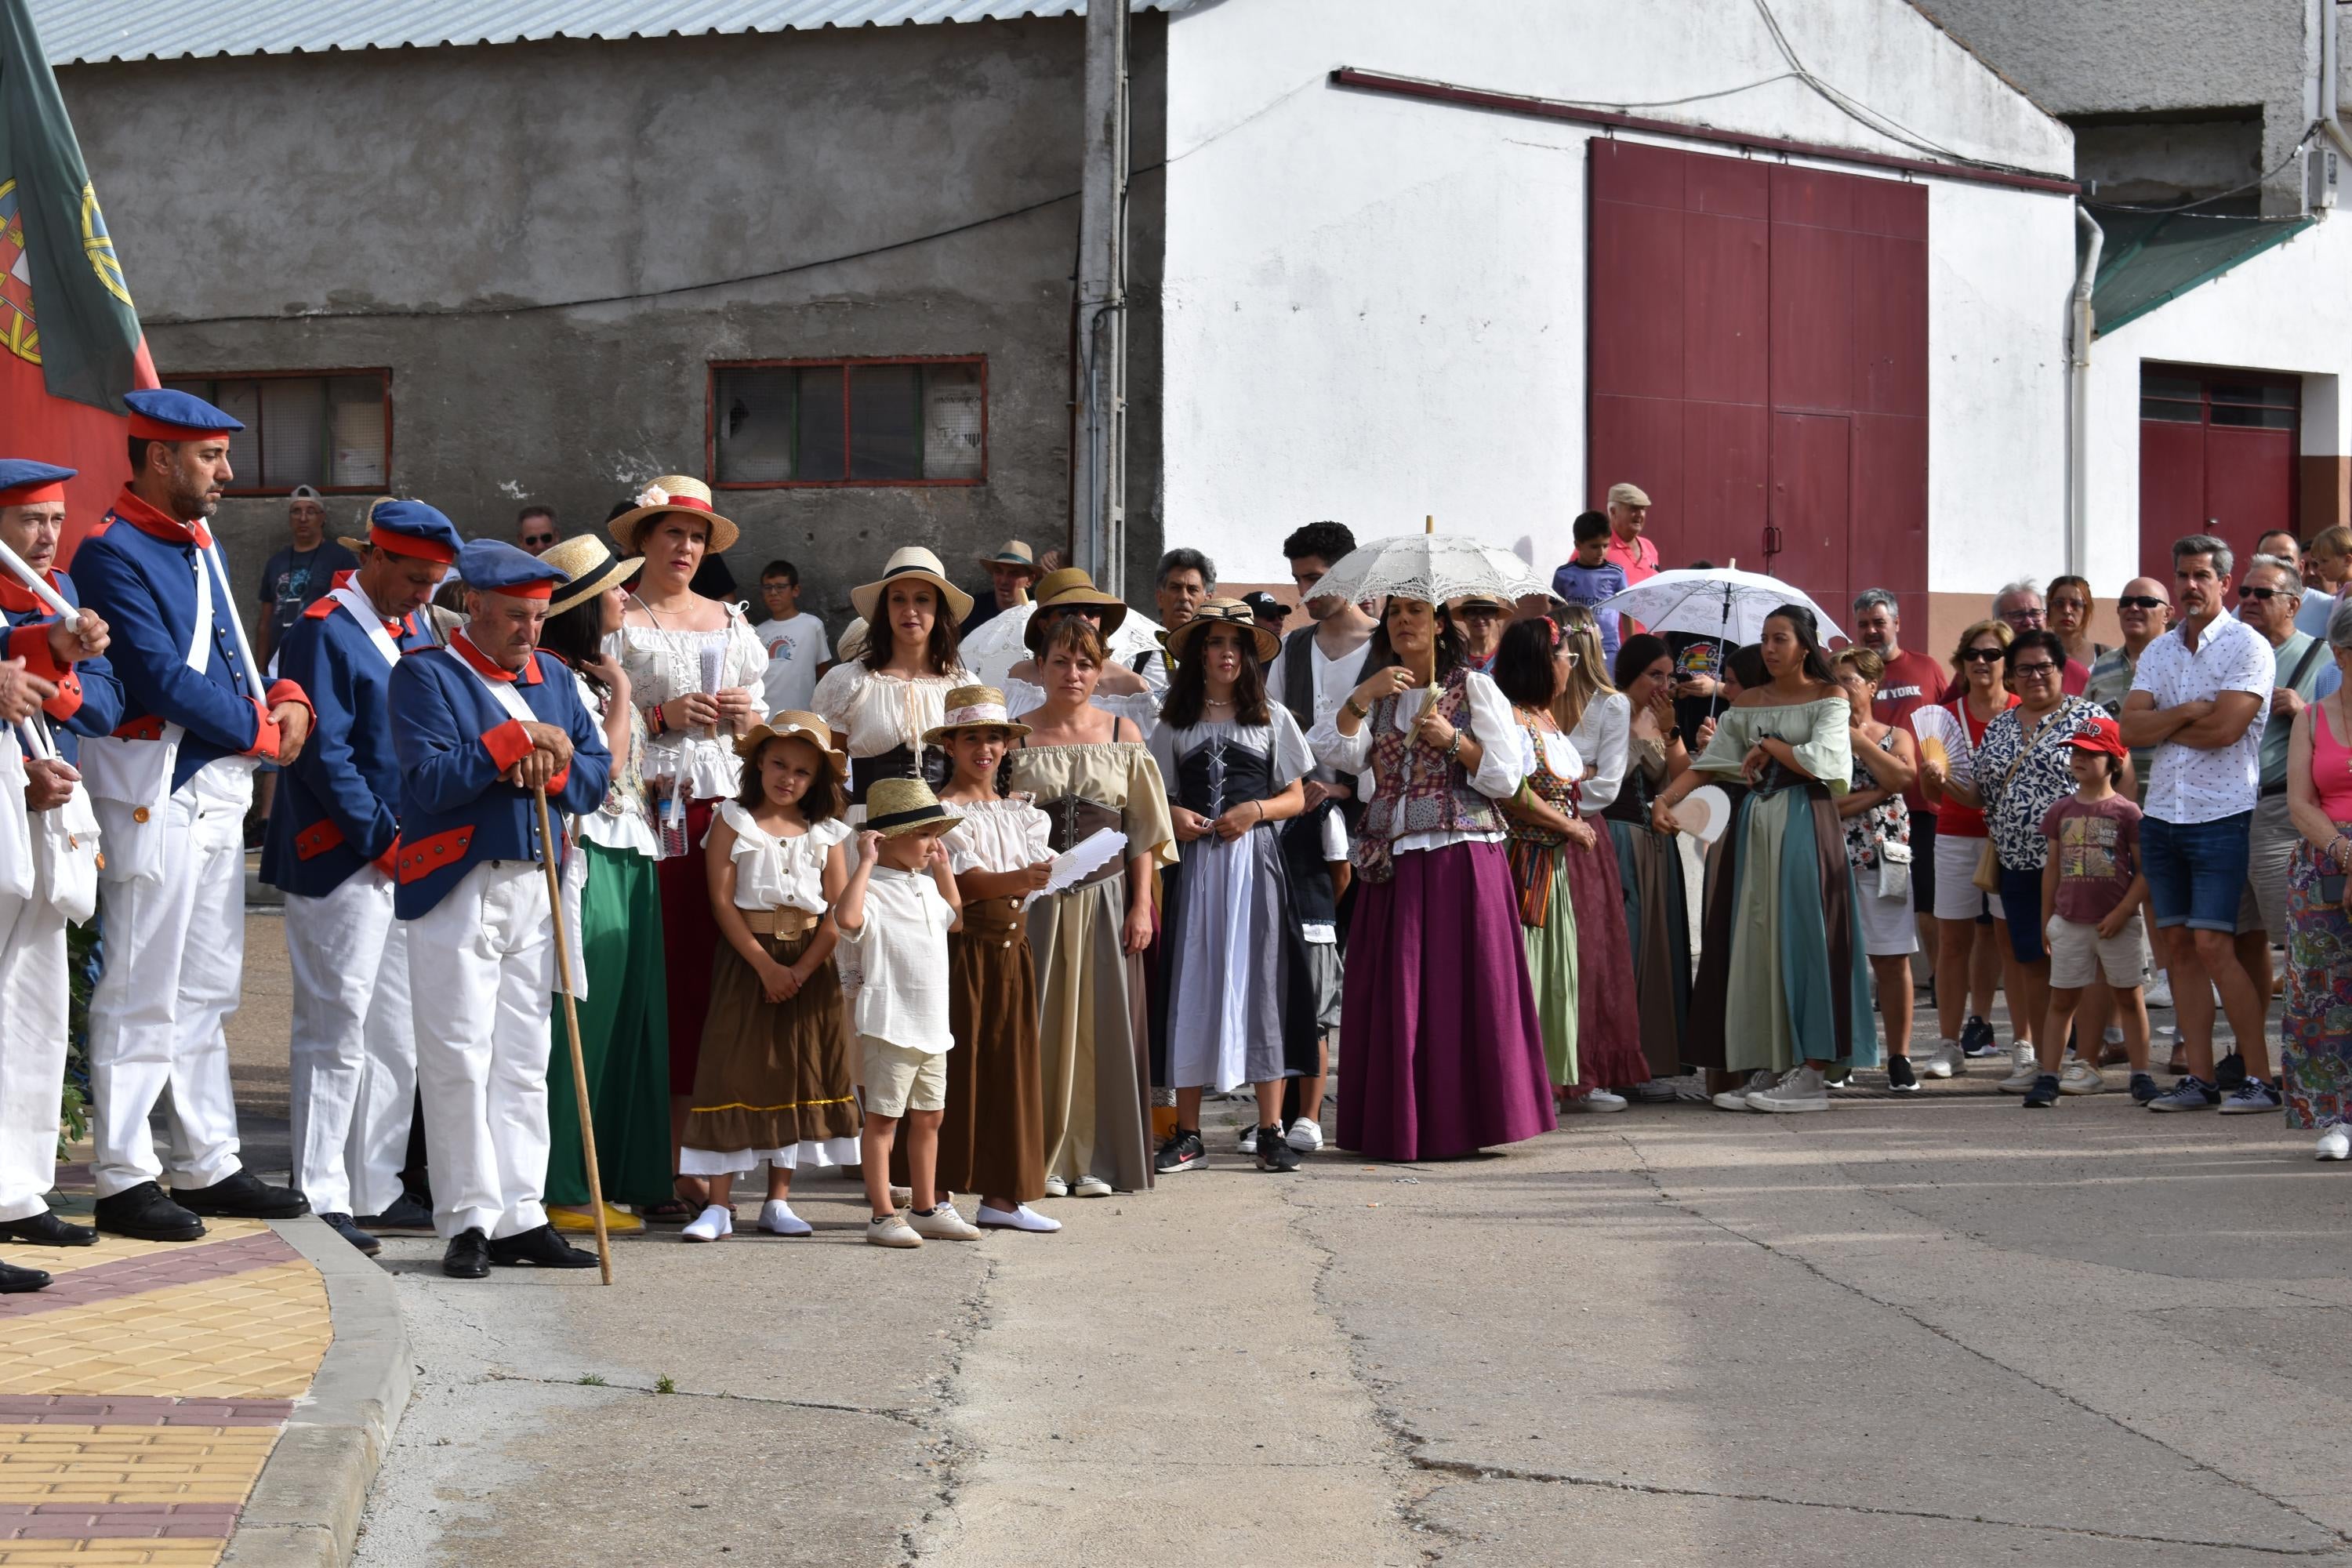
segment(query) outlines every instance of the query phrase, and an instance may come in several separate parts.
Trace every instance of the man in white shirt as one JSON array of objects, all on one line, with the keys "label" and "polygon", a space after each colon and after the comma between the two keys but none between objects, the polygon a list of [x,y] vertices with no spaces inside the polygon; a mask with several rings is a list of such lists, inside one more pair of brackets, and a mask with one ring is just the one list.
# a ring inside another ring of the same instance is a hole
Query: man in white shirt
[{"label": "man in white shirt", "polygon": [[2249,867],[2251,826],[2259,796],[2261,743],[2275,680],[2274,651],[2260,632],[2226,613],[2234,562],[2228,545],[2208,534],[2184,537],[2173,546],[2178,624],[2142,651],[2119,724],[2126,745],[2153,747],[2141,839],[2143,866],[2165,963],[2171,974],[2181,1041],[2190,1069],[2170,1091],[2149,1102],[2154,1110],[2189,1110],[2222,1103],[2214,1079],[2211,988],[2218,988],[2244,1060],[2247,1079],[2223,1107],[2225,1113],[2276,1112],[2282,1104],[2269,1082],[2266,1002],[2234,950],[2237,913]]},{"label": "man in white shirt", "polygon": [[763,674],[764,715],[810,710],[817,679],[833,658],[822,620],[799,609],[800,575],[793,563],[780,559],[770,562],[761,572],[761,592],[770,617],[752,628],[770,658]]}]

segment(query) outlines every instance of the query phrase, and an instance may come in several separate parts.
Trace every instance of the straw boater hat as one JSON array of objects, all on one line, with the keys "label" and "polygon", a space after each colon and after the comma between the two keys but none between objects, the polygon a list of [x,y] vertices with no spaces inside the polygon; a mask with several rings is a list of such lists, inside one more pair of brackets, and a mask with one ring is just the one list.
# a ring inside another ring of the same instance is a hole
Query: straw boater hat
[{"label": "straw boater hat", "polygon": [[579,534],[564,540],[542,552],[541,558],[557,564],[571,574],[571,580],[551,602],[549,613],[551,618],[635,576],[645,564],[641,556],[617,557],[604,542],[592,534]]},{"label": "straw boater hat", "polygon": [[635,495],[634,507],[610,521],[607,531],[626,552],[640,553],[636,537],[644,521],[665,512],[679,512],[699,517],[709,525],[708,553],[716,554],[731,548],[740,535],[737,524],[715,511],[710,489],[700,480],[686,475],[664,475],[650,481]]},{"label": "straw boater hat", "polygon": [[1124,602],[1097,589],[1084,568],[1066,567],[1045,575],[1032,588],[1035,609],[1024,632],[1024,642],[1033,654],[1042,650],[1045,632],[1056,617],[1048,613],[1055,609],[1080,606],[1099,606],[1100,614],[1099,629],[1106,641],[1123,621],[1129,610]]},{"label": "straw boater hat", "polygon": [[1012,721],[1003,692],[997,688],[976,685],[954,689],[947,696],[942,724],[926,731],[922,738],[924,745],[941,745],[957,732],[968,730],[990,728],[1005,730],[1017,739],[1032,733],[1030,727]]},{"label": "straw boater hat", "polygon": [[1238,599],[1213,598],[1205,600],[1192,618],[1172,630],[1160,633],[1159,638],[1171,661],[1181,662],[1191,657],[1199,640],[1211,628],[1220,626],[1235,626],[1255,638],[1257,657],[1261,663],[1270,660],[1281,651],[1281,639],[1276,633],[1259,624],[1250,606]]},{"label": "straw boater hat", "polygon": [[893,778],[877,782],[868,792],[864,827],[889,838],[914,832],[945,831],[961,820],[961,816],[947,811],[923,780]]},{"label": "straw boater hat", "polygon": [[982,555],[976,558],[983,567],[1013,566],[1026,568],[1033,581],[1041,574],[1030,546],[1019,540],[1009,540],[994,553]]},{"label": "straw boater hat", "polygon": [[796,736],[813,744],[825,756],[836,776],[847,776],[848,760],[836,747],[829,725],[817,714],[802,710],[782,710],[750,730],[734,743],[738,755],[747,763],[755,760],[767,740]]},{"label": "straw boater hat", "polygon": [[908,580],[928,582],[940,591],[946,609],[954,621],[961,623],[973,610],[973,598],[949,580],[938,557],[929,549],[914,545],[898,550],[889,559],[883,574],[877,581],[853,588],[850,596],[857,615],[872,625],[884,591],[893,581]]}]

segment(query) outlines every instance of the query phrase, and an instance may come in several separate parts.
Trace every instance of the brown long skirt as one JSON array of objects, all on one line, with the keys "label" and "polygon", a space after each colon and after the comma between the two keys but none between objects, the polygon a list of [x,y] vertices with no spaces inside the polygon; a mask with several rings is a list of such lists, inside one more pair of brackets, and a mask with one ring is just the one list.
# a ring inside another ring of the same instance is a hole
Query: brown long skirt
[{"label": "brown long skirt", "polygon": [[941,1190],[1030,1201],[1044,1195],[1045,1111],[1040,1065],[1036,982],[1024,917],[1016,899],[1000,898],[965,903],[962,930],[950,935],[950,1023],[956,1047],[948,1053],[946,1108],[939,1142],[938,1182]]},{"label": "brown long skirt", "polygon": [[[828,958],[785,1003],[769,1003],[751,965],[722,938],[712,963],[710,998],[679,1160],[683,1174],[702,1175],[747,1172],[764,1160],[790,1169],[808,1163],[856,1163],[862,1119],[853,1089],[854,1076],[837,972]],[[816,932],[787,939],[758,938],[779,963],[795,963]]]}]

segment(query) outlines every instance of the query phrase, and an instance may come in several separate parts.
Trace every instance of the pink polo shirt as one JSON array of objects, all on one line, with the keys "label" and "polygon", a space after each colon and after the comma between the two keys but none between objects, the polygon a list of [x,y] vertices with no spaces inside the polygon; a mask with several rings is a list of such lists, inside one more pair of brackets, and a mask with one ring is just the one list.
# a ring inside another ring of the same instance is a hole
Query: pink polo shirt
[{"label": "pink polo shirt", "polygon": [[1629,587],[1661,570],[1661,556],[1656,547],[1645,535],[1638,536],[1630,545],[1620,540],[1612,530],[1605,552],[1606,559],[1622,567]]}]

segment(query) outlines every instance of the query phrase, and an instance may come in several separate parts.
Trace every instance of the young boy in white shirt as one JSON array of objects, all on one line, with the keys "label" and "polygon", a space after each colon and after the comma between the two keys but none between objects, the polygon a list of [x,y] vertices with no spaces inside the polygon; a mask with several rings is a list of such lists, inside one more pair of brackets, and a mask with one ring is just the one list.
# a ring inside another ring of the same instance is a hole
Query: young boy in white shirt
[{"label": "young boy in white shirt", "polygon": [[816,616],[801,612],[798,602],[801,589],[800,575],[793,563],[780,559],[770,562],[761,572],[761,592],[769,617],[752,628],[770,658],[763,674],[764,716],[782,711],[797,711],[810,709],[816,681],[832,658],[823,622]]},{"label": "young boy in white shirt", "polygon": [[[915,1247],[928,1239],[975,1240],[982,1234],[934,1190],[940,1132],[945,1109],[946,1054],[951,1046],[948,934],[961,925],[961,900],[941,838],[957,822],[921,780],[885,780],[872,787],[855,866],[832,912],[842,941],[859,954],[864,980],[851,1010],[861,1058],[866,1112],[860,1149],[864,1178],[873,1213],[866,1240],[882,1247]],[[889,1164],[900,1121],[907,1122],[910,1213],[901,1216],[892,1202]]]}]

